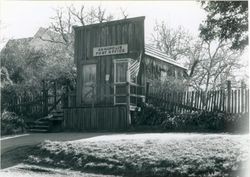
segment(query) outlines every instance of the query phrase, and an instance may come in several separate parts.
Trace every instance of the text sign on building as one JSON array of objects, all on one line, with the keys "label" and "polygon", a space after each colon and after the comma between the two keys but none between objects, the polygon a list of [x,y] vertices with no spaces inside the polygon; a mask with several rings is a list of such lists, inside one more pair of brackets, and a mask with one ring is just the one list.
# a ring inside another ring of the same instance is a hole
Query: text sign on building
[{"label": "text sign on building", "polygon": [[103,47],[97,47],[93,48],[93,56],[101,56],[110,55],[123,54],[128,52],[128,44],[122,44],[120,45],[107,46]]}]

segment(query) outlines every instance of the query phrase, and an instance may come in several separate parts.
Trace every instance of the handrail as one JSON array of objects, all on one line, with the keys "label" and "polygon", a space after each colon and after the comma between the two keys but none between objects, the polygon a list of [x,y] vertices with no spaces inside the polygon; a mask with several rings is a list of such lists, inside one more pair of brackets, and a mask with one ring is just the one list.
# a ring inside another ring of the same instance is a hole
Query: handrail
[{"label": "handrail", "polygon": [[60,97],[56,102],[48,111],[49,114],[53,109],[57,108],[56,107],[62,99],[62,97]]}]

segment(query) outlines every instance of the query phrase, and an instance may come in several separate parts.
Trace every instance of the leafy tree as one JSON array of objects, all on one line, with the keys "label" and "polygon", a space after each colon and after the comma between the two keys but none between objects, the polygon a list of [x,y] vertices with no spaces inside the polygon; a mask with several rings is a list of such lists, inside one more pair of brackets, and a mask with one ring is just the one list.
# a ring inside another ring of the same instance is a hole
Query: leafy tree
[{"label": "leafy tree", "polygon": [[236,50],[241,50],[245,48],[248,44],[248,1],[202,1],[202,6],[207,13],[207,18],[200,26],[200,36],[206,41],[210,41],[216,39],[227,41],[231,41],[231,45],[230,48]]},{"label": "leafy tree", "polygon": [[16,88],[16,93],[21,94],[25,91],[33,92],[37,92],[41,90],[41,86],[42,80],[51,80],[55,79],[64,80],[74,80],[76,74],[74,68],[74,63],[72,59],[66,51],[56,45],[58,44],[48,43],[45,47],[41,47],[35,48],[30,45],[31,39],[21,39],[17,40],[12,40],[8,42],[6,46],[1,52],[1,62],[2,66],[6,69],[6,73],[8,73],[10,79],[13,83]]}]

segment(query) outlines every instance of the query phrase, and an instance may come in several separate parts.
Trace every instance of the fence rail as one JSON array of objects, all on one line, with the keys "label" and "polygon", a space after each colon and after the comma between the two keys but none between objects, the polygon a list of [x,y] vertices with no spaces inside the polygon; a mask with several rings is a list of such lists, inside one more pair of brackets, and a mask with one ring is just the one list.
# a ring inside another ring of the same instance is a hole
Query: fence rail
[{"label": "fence rail", "polygon": [[153,92],[149,93],[148,98],[148,102],[167,111],[176,112],[188,112],[200,110],[211,111],[216,111],[232,113],[244,113],[249,112],[249,89],[242,89],[235,90],[232,89],[228,90],[220,90],[204,92],[204,91],[169,92],[166,93],[162,92]]}]

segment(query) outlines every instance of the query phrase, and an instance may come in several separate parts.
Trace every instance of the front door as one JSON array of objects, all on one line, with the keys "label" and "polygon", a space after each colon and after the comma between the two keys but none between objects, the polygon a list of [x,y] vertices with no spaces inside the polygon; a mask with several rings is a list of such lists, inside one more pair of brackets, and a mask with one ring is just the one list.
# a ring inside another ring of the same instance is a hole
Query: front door
[{"label": "front door", "polygon": [[96,94],[96,64],[85,64],[87,65],[83,65],[83,81],[82,98],[82,103],[85,104],[93,104],[95,102]]}]

